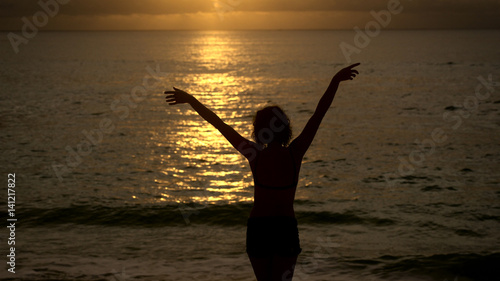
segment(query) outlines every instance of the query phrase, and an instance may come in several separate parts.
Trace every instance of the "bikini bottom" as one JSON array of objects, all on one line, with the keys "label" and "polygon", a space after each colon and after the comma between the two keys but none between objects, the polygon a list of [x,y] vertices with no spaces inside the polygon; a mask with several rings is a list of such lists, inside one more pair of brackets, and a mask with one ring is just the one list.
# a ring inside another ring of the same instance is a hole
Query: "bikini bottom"
[{"label": "bikini bottom", "polygon": [[249,257],[259,258],[276,256],[287,257],[297,256],[301,251],[297,224],[297,220],[292,217],[283,217],[253,217],[248,219],[247,225],[246,250]]}]

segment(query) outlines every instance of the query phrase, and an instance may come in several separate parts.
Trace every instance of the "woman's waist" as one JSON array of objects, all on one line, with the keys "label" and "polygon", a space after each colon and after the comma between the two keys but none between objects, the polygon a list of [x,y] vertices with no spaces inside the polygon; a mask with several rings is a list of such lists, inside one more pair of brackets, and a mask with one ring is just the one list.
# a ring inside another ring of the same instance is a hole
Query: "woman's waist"
[{"label": "woman's waist", "polygon": [[263,232],[268,234],[272,233],[276,234],[291,231],[297,230],[298,224],[296,217],[284,216],[259,216],[257,217],[249,217],[247,221],[247,228],[250,233],[255,233],[255,231],[259,232],[263,231]]},{"label": "woman's waist", "polygon": [[262,206],[257,204],[258,205],[254,205],[252,209],[250,214],[250,218],[257,217],[284,217],[295,218],[295,214],[294,210],[293,205],[285,207],[266,206]]}]

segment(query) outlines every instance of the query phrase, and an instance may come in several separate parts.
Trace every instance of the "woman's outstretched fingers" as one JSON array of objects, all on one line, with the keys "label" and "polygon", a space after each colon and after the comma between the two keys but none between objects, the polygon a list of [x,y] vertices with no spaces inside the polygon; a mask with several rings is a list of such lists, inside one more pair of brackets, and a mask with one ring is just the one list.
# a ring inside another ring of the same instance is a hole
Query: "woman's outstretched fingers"
[{"label": "woman's outstretched fingers", "polygon": [[170,104],[170,105],[175,104],[176,100],[175,96],[175,92],[173,91],[166,91],[165,93],[166,95],[165,100],[166,98],[166,102]]},{"label": "woman's outstretched fingers", "polygon": [[360,63],[357,63],[352,65],[346,68],[349,69],[351,73],[350,74],[350,78],[348,79],[352,80],[360,73],[357,70],[353,69],[351,68],[353,68],[360,65]]},{"label": "woman's outstretched fingers", "polygon": [[334,76],[339,82],[347,80],[353,80],[359,72],[353,68],[359,65],[360,65],[360,63],[356,63],[342,69]]},{"label": "woman's outstretched fingers", "polygon": [[166,102],[170,103],[170,105],[189,103],[192,97],[190,94],[184,91],[174,87],[174,91],[165,91],[164,94],[166,94]]},{"label": "woman's outstretched fingers", "polygon": [[359,74],[359,72],[355,70],[351,70],[351,80],[356,77],[357,74]]},{"label": "woman's outstretched fingers", "polygon": [[176,94],[179,90],[177,88],[173,87],[174,91],[166,91],[163,93],[167,95],[166,96],[165,98],[167,103],[169,103],[169,105],[174,105],[178,103],[176,98]]},{"label": "woman's outstretched fingers", "polygon": [[360,63],[357,63],[353,64],[347,67],[349,69],[351,69],[355,67],[360,65]]}]

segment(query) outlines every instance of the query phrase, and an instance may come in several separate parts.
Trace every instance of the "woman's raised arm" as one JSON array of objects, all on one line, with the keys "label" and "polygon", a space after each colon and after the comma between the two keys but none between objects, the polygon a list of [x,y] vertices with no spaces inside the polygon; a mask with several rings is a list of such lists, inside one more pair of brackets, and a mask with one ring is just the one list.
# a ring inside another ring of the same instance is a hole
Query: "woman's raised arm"
[{"label": "woman's raised arm", "polygon": [[331,82],[325,93],[321,98],[313,115],[307,123],[301,134],[295,139],[294,139],[290,145],[294,150],[294,154],[302,159],[313,140],[320,125],[325,115],[332,103],[338,88],[340,82],[353,79],[359,72],[353,68],[361,64],[360,63],[356,63],[341,70],[333,77]]},{"label": "woman's raised arm", "polygon": [[187,103],[202,117],[222,133],[222,134],[232,145],[236,149],[247,158],[252,157],[255,144],[243,137],[230,126],[224,122],[212,111],[205,106],[189,93],[174,87],[174,91],[166,91],[166,102],[172,105]]}]

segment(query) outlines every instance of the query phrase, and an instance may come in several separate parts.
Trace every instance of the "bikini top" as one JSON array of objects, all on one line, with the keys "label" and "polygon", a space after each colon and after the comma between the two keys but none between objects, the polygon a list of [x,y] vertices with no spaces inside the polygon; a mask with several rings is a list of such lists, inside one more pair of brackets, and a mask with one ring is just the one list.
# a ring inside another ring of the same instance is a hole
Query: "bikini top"
[{"label": "bikini top", "polygon": [[[296,188],[298,184],[298,179],[297,170],[294,159],[293,154],[291,150],[289,150],[290,154],[290,156],[294,171],[294,175],[293,176],[294,182],[291,184],[283,186],[271,186],[260,183],[255,173],[254,174],[254,186],[258,186],[267,189],[280,190],[284,190],[292,188]],[[259,155],[257,155],[255,166],[256,168],[258,164]]]}]

